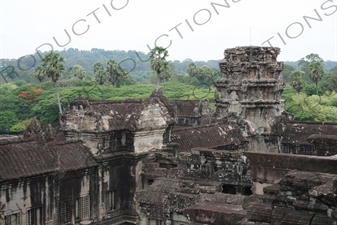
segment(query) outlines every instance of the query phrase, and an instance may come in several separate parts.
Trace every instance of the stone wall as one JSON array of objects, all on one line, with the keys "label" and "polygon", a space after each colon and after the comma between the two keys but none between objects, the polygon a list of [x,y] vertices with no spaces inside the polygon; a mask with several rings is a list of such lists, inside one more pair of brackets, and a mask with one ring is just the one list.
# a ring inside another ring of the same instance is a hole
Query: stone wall
[{"label": "stone wall", "polygon": [[287,125],[282,129],[276,129],[272,132],[276,135],[281,137],[281,144],[280,153],[298,154],[307,155],[313,155],[326,156],[335,155],[337,152],[336,145],[337,135],[336,137],[337,129],[337,123],[327,122],[313,122],[293,121],[289,121]]},{"label": "stone wall", "polygon": [[321,173],[337,174],[337,162],[336,158],[332,157],[325,157],[311,156],[301,155],[283,154],[261,153],[245,152],[244,154],[250,162],[251,168],[251,175],[253,180],[257,182],[264,183],[272,184],[279,181],[291,170],[305,171]]},{"label": "stone wall", "polygon": [[337,135],[330,135],[318,134],[315,134],[311,135],[307,138],[308,142],[309,142],[314,145],[316,150],[316,154],[319,156],[326,156],[337,155]]}]

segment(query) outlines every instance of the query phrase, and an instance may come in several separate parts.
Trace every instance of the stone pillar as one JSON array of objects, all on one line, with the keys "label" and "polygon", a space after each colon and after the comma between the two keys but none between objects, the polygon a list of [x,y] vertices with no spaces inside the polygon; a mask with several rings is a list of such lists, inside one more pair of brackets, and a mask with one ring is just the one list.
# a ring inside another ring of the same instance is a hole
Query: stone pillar
[{"label": "stone pillar", "polygon": [[224,76],[216,83],[216,114],[219,119],[232,121],[241,124],[243,133],[250,141],[247,151],[270,152],[276,151],[277,142],[270,145],[269,143],[275,141],[270,138],[271,129],[276,117],[280,116],[284,110],[284,100],[281,99],[281,95],[284,88],[284,83],[280,73],[283,68],[283,63],[276,60],[281,50],[275,47],[264,47],[249,46],[245,47],[239,47],[226,49],[224,53],[224,58],[219,64],[221,72]]}]

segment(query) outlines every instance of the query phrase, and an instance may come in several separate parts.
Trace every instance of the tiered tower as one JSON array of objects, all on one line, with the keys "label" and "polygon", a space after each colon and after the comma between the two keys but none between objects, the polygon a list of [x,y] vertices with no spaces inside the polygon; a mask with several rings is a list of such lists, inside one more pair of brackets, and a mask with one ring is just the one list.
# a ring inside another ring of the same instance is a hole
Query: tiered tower
[{"label": "tiered tower", "polygon": [[242,125],[242,130],[250,142],[248,151],[269,152],[273,152],[277,151],[278,140],[270,136],[272,127],[275,122],[275,118],[281,115],[284,110],[284,100],[281,99],[281,95],[284,88],[284,83],[280,74],[283,68],[283,63],[276,60],[281,50],[275,47],[266,47],[248,46],[246,47],[239,47],[226,49],[224,53],[224,59],[219,63],[220,69],[223,75],[222,79],[217,82],[216,87],[217,89],[215,95],[218,119],[233,121]]}]

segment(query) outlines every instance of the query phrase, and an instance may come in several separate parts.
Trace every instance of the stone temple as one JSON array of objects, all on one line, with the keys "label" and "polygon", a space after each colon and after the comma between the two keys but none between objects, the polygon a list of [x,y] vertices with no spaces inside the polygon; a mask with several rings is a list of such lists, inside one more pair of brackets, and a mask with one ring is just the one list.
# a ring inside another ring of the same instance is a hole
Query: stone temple
[{"label": "stone temple", "polygon": [[214,113],[207,100],[187,101],[166,99],[160,90],[156,90],[146,99],[128,99],[116,101],[95,100],[82,97],[69,102],[66,110],[60,117],[60,128],[48,126],[44,130],[34,118],[22,136],[0,137],[0,225],[63,225],[67,224],[142,225],[244,225],[337,224],[337,157],[337,123],[326,123],[294,121],[291,115],[284,110],[284,101],[281,97],[284,86],[282,75],[283,64],[277,61],[280,48],[250,46],[227,49],[223,59],[219,64],[223,77],[217,82],[215,95],[216,109]]}]

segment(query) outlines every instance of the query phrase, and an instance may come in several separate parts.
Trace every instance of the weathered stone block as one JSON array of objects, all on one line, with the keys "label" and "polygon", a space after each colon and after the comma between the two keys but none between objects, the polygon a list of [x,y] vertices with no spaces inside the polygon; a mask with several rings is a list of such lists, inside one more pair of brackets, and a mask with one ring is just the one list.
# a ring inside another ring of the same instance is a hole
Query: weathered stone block
[{"label": "weathered stone block", "polygon": [[236,224],[244,218],[247,212],[241,208],[243,207],[229,204],[212,203],[208,202],[203,203],[199,203],[195,205],[189,207],[184,211],[184,215],[192,221],[198,223],[216,225],[232,225]]},{"label": "weathered stone block", "polygon": [[273,209],[271,223],[273,224],[292,225],[309,225],[315,213],[303,211],[294,211],[296,210],[289,208],[277,207]]}]

